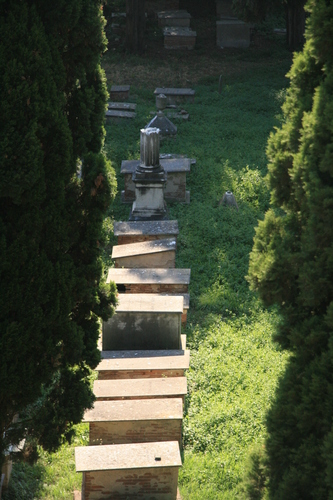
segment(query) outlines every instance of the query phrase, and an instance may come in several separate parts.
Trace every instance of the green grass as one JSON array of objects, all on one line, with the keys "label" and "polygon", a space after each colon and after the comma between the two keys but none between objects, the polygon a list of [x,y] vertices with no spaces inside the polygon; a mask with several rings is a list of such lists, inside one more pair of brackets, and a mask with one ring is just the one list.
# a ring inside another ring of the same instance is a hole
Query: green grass
[{"label": "green grass", "polygon": [[[192,271],[190,289],[191,301],[186,330],[188,346],[191,350],[191,365],[188,375],[188,394],[184,418],[184,464],[180,474],[179,483],[183,500],[220,500],[241,498],[243,477],[247,458],[252,447],[263,440],[265,435],[265,415],[273,397],[277,379],[283,370],[286,358],[271,341],[279,319],[275,310],[264,310],[256,295],[251,292],[245,279],[257,220],[262,218],[269,204],[269,194],[265,179],[266,171],[265,149],[268,135],[277,124],[287,82],[284,76],[290,65],[290,55],[280,49],[274,59],[270,53],[243,52],[222,54],[225,66],[229,58],[233,65],[237,64],[237,71],[223,78],[222,93],[218,94],[218,75],[203,75],[196,86],[195,103],[182,105],[190,114],[190,121],[178,123],[178,134],[176,140],[163,140],[160,151],[183,154],[196,159],[187,180],[192,199],[189,205],[174,204],[169,207],[170,217],[178,220],[180,231],[177,250],[177,267],[190,267]],[[4,500],[39,499],[71,499],[73,490],[80,487],[80,475],[75,473],[74,446],[64,446],[57,454],[42,453],[36,465],[19,464],[14,467],[12,486],[4,496]],[[109,227],[113,220],[128,220],[130,206],[120,204],[120,193],[124,183],[119,174],[122,160],[140,157],[140,131],[151,118],[150,111],[156,107],[152,89],[131,85],[132,101],[137,103],[137,115],[134,121],[107,126],[105,150],[117,173],[119,193],[109,215]],[[218,205],[225,190],[233,190],[240,211]],[[87,442],[87,428],[79,425],[75,444]]]}]

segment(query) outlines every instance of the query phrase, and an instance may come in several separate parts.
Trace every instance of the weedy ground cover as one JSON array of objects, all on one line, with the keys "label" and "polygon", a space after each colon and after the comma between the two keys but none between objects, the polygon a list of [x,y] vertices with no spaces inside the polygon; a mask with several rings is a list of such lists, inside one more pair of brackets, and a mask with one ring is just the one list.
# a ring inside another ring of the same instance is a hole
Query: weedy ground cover
[{"label": "weedy ground cover", "polygon": [[[140,158],[140,130],[150,121],[155,105],[153,91],[156,86],[192,86],[196,91],[195,103],[182,105],[190,115],[189,122],[177,122],[178,132],[176,139],[161,142],[161,153],[177,153],[196,159],[187,180],[192,199],[189,205],[174,204],[169,206],[170,217],[178,220],[180,231],[177,248],[177,267],[190,267],[192,271],[190,289],[191,301],[186,330],[187,344],[191,351],[191,365],[188,375],[188,392],[184,420],[183,466],[179,480],[183,500],[221,500],[241,498],[243,476],[247,457],[253,446],[262,442],[265,434],[265,415],[273,396],[278,376],[282,372],[286,358],[270,340],[279,320],[276,310],[264,310],[255,294],[250,291],[246,279],[249,257],[252,246],[255,227],[269,205],[269,194],[265,179],[266,171],[265,147],[269,133],[277,123],[287,84],[285,77],[291,62],[291,55],[273,42],[269,49],[251,48],[247,51],[222,51],[211,48],[205,52],[204,38],[199,38],[199,52],[180,54],[163,52],[161,40],[156,39],[154,47],[149,46],[143,56],[134,58],[111,48],[105,62],[109,85],[127,83],[131,85],[131,101],[137,104],[136,120],[106,125],[105,153],[112,162],[118,177],[118,196],[105,224],[105,230],[110,233],[114,220],[128,220],[130,206],[121,204],[120,195],[124,182],[119,173],[122,159]],[[80,425],[73,446],[65,446],[55,455],[42,454],[35,465],[16,465],[12,477],[12,485],[5,496],[5,500],[32,499],[70,499],[74,489],[79,487],[80,475],[75,473],[74,445],[87,443],[87,427]],[[239,210],[220,205],[219,201],[226,190],[231,190],[236,198]],[[114,240],[111,233],[105,252],[105,266],[111,265],[110,252]],[[222,78],[221,94],[218,85],[220,74]]]}]

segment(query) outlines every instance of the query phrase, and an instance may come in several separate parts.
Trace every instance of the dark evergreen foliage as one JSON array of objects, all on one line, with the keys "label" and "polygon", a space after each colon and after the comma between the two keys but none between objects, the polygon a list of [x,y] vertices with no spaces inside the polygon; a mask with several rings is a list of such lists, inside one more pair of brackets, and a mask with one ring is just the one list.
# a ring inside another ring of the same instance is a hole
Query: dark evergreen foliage
[{"label": "dark evergreen foliage", "polygon": [[[100,250],[103,219],[115,193],[116,186],[113,168],[101,153],[104,134],[103,124],[107,92],[99,58],[105,49],[101,3],[97,0],[56,0],[52,2],[36,1],[0,0],[0,9],[0,264],[0,456],[9,443],[16,443],[27,431],[33,434],[46,449],[53,450],[65,439],[70,439],[72,425],[81,420],[84,410],[92,404],[93,396],[87,376],[100,360],[97,345],[100,318],[107,319],[113,312],[116,299],[115,288],[104,283]],[[13,416],[20,414],[20,420],[13,425]]]},{"label": "dark evergreen foliage", "polygon": [[283,319],[277,338],[283,348],[289,349],[292,354],[285,374],[279,385],[274,404],[268,416],[267,460],[270,498],[275,500],[324,499],[333,498],[333,429],[332,425],[333,403],[333,147],[333,1],[309,0],[307,7],[310,15],[308,20],[305,46],[303,52],[295,55],[293,65],[289,73],[290,87],[283,109],[285,119],[282,125],[270,138],[268,148],[270,185],[272,194],[272,207],[258,227],[250,260],[249,279],[253,289],[257,289],[267,305],[274,303],[279,305]]}]

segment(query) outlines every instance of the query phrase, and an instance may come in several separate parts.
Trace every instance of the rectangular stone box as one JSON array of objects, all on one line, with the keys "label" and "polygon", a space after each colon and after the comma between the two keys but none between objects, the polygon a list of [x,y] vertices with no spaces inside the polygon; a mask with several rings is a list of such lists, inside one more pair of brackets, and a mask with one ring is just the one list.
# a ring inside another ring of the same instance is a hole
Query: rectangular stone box
[{"label": "rectangular stone box", "polygon": [[164,94],[167,98],[167,104],[175,104],[180,103],[185,101],[192,103],[194,102],[195,94],[195,90],[190,88],[166,88],[162,87],[160,88],[156,88],[154,92],[155,97],[160,94]]},{"label": "rectangular stone box", "polygon": [[146,241],[150,241],[158,239],[165,239],[172,238],[176,239],[179,233],[178,224],[177,220],[166,220],[164,221],[140,221],[118,222],[114,222],[114,234],[117,238],[118,244],[136,243]]},{"label": "rectangular stone box", "polygon": [[113,101],[125,101],[129,98],[130,85],[113,85],[111,88],[110,95],[110,99]]},{"label": "rectangular stone box", "polygon": [[113,120],[116,121],[123,119],[133,119],[136,117],[136,113],[131,111],[118,110],[114,109],[110,109],[105,112],[105,117],[107,121]]},{"label": "rectangular stone box", "polygon": [[124,267],[129,268],[175,268],[175,263],[176,241],[173,237],[168,239],[163,239],[113,246],[112,255],[116,268]]},{"label": "rectangular stone box", "polygon": [[195,46],[196,40],[196,32],[189,28],[175,27],[166,27],[163,29],[164,41],[164,49],[183,50],[193,50]]},{"label": "rectangular stone box", "polygon": [[187,381],[186,377],[161,377],[159,378],[129,379],[105,380],[98,380],[94,381],[94,386],[93,391],[97,401],[137,400],[172,398],[181,398],[184,402],[187,391]]},{"label": "rectangular stone box", "polygon": [[137,500],[141,498],[147,500],[153,499],[158,500],[175,500],[177,496],[178,470],[181,465],[179,445],[177,441],[169,441],[157,443],[142,443],[79,447],[75,448],[75,454],[76,472],[83,472],[82,489],[82,500],[99,500],[103,498],[117,500]]},{"label": "rectangular stone box", "polygon": [[217,46],[221,48],[248,48],[250,44],[250,26],[242,21],[235,19],[224,19],[216,22],[216,26]]},{"label": "rectangular stone box", "polygon": [[183,312],[183,296],[164,296],[152,294],[119,294],[118,298],[119,300],[115,315],[102,325],[102,342],[103,350],[116,350],[181,349],[181,316]]},{"label": "rectangular stone box", "polygon": [[172,377],[182,377],[189,367],[190,351],[184,349],[182,350],[158,350],[154,351],[150,350],[124,351],[102,351],[101,355],[102,359],[96,369],[98,373],[98,380],[109,380],[126,379]]},{"label": "rectangular stone box", "polygon": [[191,269],[167,268],[140,269],[132,268],[110,268],[108,272],[107,283],[113,281],[117,286],[119,293],[153,293],[186,294],[188,291]]},{"label": "rectangular stone box", "polygon": [[157,13],[158,20],[158,24],[160,27],[164,27],[168,26],[173,27],[190,27],[191,15],[185,10],[174,10],[170,11],[162,11]]},{"label": "rectangular stone box", "polygon": [[[188,158],[173,158],[169,159],[161,159],[160,163],[167,175],[167,179],[164,194],[165,201],[188,203],[189,201],[189,191],[186,190],[186,175],[190,170],[191,160]],[[135,186],[133,180],[133,175],[140,164],[140,160],[123,160],[121,164],[121,174],[124,175],[125,187],[124,191],[122,193],[122,202],[133,202],[135,199]]]},{"label": "rectangular stone box", "polygon": [[87,411],[84,416],[84,422],[89,422],[89,445],[96,445],[138,443],[168,441],[178,441],[181,448],[182,430],[183,406],[181,398],[167,398],[159,400],[157,405],[154,399],[140,400],[95,401],[93,409]]},{"label": "rectangular stone box", "polygon": [[[187,293],[182,293],[183,301],[183,312],[181,318],[181,323],[185,328],[187,321],[187,312],[189,308],[190,299],[190,295]],[[169,296],[178,296],[181,294],[173,294],[167,293],[163,293],[160,295]]]},{"label": "rectangular stone box", "polygon": [[128,111],[135,111],[136,107],[136,104],[132,103],[120,102],[108,102],[108,108],[109,110]]}]

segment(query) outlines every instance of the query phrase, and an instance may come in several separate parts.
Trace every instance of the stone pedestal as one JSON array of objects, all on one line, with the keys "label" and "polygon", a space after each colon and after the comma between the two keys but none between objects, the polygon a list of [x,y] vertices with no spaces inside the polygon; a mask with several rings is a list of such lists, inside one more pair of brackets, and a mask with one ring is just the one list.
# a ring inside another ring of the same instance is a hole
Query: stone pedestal
[{"label": "stone pedestal", "polygon": [[135,185],[135,200],[132,206],[132,211],[129,220],[161,220],[167,217],[166,205],[164,199],[164,192],[166,181],[165,170],[161,167],[159,159],[159,129],[155,128],[141,129],[140,148],[140,164],[133,176],[133,181]]}]

